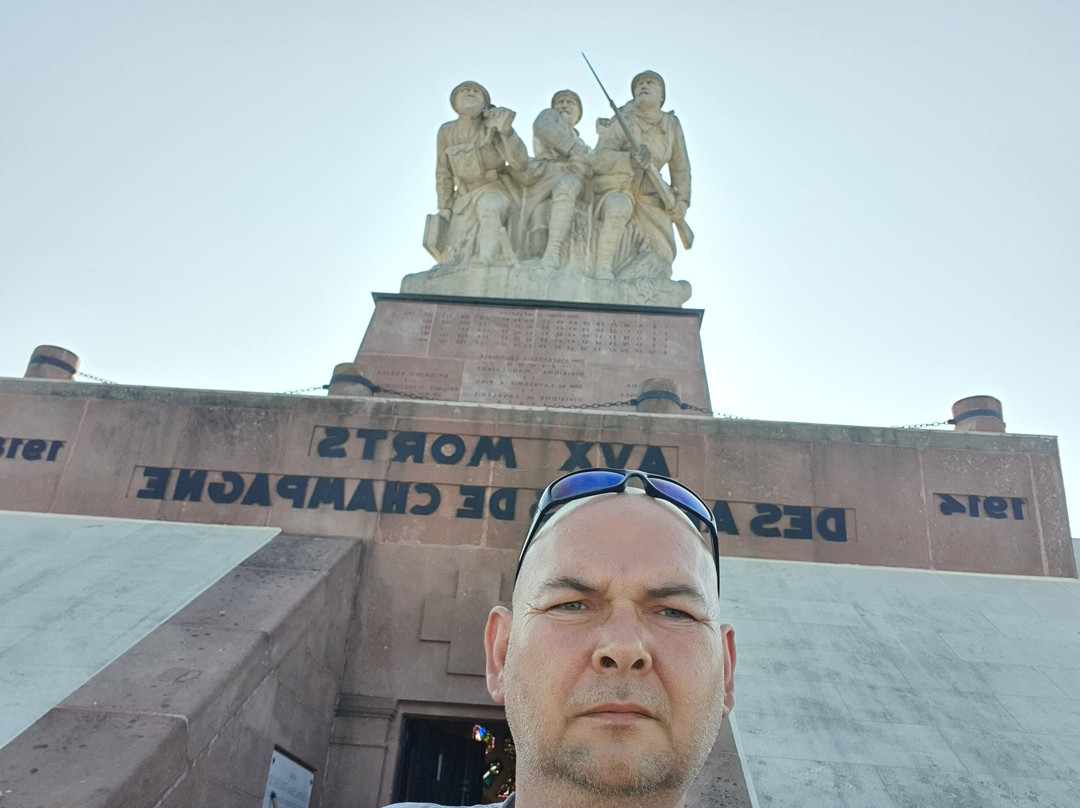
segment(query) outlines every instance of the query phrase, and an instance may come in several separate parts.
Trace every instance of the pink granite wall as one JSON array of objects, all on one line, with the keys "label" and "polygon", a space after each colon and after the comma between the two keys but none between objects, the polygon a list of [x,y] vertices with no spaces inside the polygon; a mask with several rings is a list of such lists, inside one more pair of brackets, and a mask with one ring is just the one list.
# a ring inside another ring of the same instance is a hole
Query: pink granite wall
[{"label": "pink granite wall", "polygon": [[538,489],[560,472],[595,464],[641,468],[681,477],[717,507],[725,553],[732,555],[1016,574],[1076,576],[1054,438],[721,420],[698,416],[509,407],[367,398],[312,398],[103,387],[62,382],[13,381],[0,384],[0,508],[229,524],[272,525],[297,534],[372,538],[381,543],[513,550],[524,531]]}]

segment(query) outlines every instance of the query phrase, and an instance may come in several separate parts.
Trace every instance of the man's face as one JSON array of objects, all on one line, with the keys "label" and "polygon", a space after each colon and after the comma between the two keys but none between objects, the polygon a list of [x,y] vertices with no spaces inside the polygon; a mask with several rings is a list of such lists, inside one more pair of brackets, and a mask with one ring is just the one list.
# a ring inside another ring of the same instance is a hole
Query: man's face
[{"label": "man's face", "polygon": [[553,108],[561,115],[564,120],[574,126],[580,118],[582,113],[578,105],[571,96],[567,95],[557,96],[553,104]]},{"label": "man's face", "polygon": [[681,793],[710,751],[731,696],[734,643],[731,627],[719,623],[715,569],[702,538],[682,515],[645,494],[598,495],[570,505],[550,521],[530,548],[515,590],[513,615],[497,607],[488,623],[488,684],[494,700],[504,702],[517,747],[519,778],[561,782],[610,799],[659,792]]},{"label": "man's face", "polygon": [[640,77],[634,82],[633,89],[634,98],[636,102],[659,106],[662,100],[663,90],[659,82],[654,77],[646,75]]},{"label": "man's face", "polygon": [[475,114],[483,109],[484,101],[483,95],[479,89],[473,85],[467,84],[456,91],[454,98],[454,108],[461,114]]}]

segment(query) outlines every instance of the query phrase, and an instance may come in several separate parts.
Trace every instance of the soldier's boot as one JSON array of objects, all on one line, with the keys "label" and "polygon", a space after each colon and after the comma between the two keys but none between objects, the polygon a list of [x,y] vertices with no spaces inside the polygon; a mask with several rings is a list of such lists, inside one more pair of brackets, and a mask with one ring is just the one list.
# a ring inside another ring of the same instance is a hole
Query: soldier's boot
[{"label": "soldier's boot", "polygon": [[499,194],[486,193],[478,200],[477,207],[478,224],[477,241],[477,258],[472,264],[482,266],[489,266],[498,263],[501,253],[501,239],[502,221],[506,203]]},{"label": "soldier's boot", "polygon": [[573,210],[573,199],[568,200],[557,200],[553,206],[549,223],[548,238],[546,249],[541,259],[541,266],[553,269],[558,268],[561,264],[561,258],[562,248],[568,234],[572,220]]},{"label": "soldier's boot", "polygon": [[597,259],[596,268],[593,277],[604,280],[610,280],[614,278],[613,266],[614,260],[625,225],[624,221],[615,217],[608,217],[602,222],[597,241]]},{"label": "soldier's boot", "polygon": [[603,209],[602,220],[597,238],[597,262],[593,276],[598,279],[610,280],[614,278],[613,266],[616,253],[626,225],[632,213],[632,204],[628,198],[620,194],[613,194],[606,199]]}]

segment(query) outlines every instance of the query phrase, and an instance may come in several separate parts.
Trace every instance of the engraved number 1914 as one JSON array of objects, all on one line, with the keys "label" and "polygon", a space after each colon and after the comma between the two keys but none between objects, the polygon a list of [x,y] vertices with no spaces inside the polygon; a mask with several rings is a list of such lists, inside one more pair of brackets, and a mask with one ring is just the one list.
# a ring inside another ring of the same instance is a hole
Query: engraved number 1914
[{"label": "engraved number 1914", "polygon": [[940,511],[943,515],[966,514],[971,517],[977,518],[984,516],[993,519],[1007,519],[1024,520],[1023,507],[1025,503],[1024,499],[1019,497],[1006,498],[998,496],[956,495],[937,493],[934,495],[941,499],[939,506]]}]

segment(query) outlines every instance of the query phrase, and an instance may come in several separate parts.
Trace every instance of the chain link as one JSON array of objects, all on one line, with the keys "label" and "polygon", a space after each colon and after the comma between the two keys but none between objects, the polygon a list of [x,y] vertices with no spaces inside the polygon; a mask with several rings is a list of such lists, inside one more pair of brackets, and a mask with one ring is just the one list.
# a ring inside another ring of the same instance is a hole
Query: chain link
[{"label": "chain link", "polygon": [[635,402],[632,398],[631,400],[617,401],[599,403],[583,404],[568,404],[558,405],[556,404],[542,405],[550,408],[563,409],[599,409],[607,407],[624,406],[632,406]]},{"label": "chain link", "polygon": [[306,388],[284,391],[281,395],[296,395],[320,390],[324,390],[328,388],[328,385],[320,385]]},{"label": "chain link", "polygon": [[448,399],[434,399],[423,394],[419,394],[404,392],[381,386],[375,385],[373,389],[373,393],[387,393],[391,395],[414,400],[448,401]]},{"label": "chain link", "polygon": [[931,427],[941,426],[950,424],[950,421],[942,421],[925,423],[906,425],[894,426],[891,428],[904,429],[921,429]]},{"label": "chain link", "polygon": [[98,377],[82,371],[76,371],[75,375],[99,383],[109,385],[116,385],[116,382]]}]

